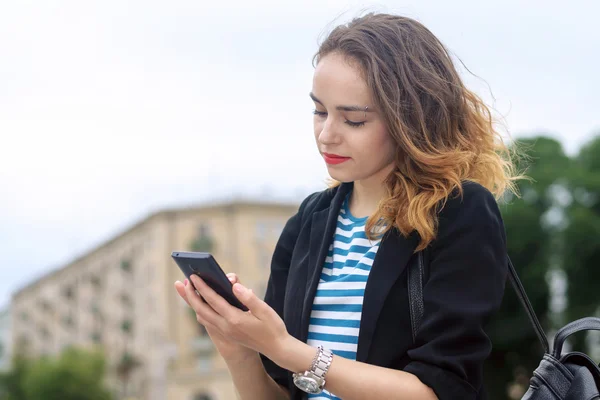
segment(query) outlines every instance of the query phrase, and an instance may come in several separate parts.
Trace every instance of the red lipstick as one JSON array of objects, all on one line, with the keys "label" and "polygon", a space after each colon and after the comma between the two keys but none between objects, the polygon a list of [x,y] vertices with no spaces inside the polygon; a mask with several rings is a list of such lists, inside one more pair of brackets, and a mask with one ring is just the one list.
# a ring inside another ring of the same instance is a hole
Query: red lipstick
[{"label": "red lipstick", "polygon": [[326,163],[329,164],[333,165],[340,164],[350,159],[350,157],[345,157],[334,154],[324,153],[322,153]]}]

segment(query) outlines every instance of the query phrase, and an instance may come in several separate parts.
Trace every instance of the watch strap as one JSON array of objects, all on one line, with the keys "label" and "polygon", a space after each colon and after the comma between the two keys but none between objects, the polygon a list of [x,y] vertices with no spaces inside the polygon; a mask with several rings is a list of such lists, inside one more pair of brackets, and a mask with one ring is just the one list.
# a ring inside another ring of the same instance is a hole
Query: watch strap
[{"label": "watch strap", "polygon": [[324,381],[325,380],[325,376],[329,369],[332,362],[333,357],[333,353],[322,346],[319,346],[314,360],[310,370],[312,373]]}]

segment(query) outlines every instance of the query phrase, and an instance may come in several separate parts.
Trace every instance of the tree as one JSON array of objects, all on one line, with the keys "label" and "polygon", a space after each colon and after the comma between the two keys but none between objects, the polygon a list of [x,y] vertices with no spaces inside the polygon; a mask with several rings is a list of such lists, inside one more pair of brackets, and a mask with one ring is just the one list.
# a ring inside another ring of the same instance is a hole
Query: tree
[{"label": "tree", "polygon": [[28,360],[23,357],[18,353],[13,360],[11,370],[0,375],[0,400],[25,400],[24,383],[25,375],[29,365]]},{"label": "tree", "polygon": [[210,226],[206,224],[201,224],[198,228],[197,232],[190,244],[191,250],[197,252],[215,252],[215,241],[211,233]]},{"label": "tree", "polygon": [[[566,317],[569,321],[598,314],[600,305],[597,288],[593,283],[600,280],[600,214],[600,156],[600,135],[583,146],[576,158],[571,180],[572,201],[567,210],[568,226],[565,230],[563,239],[565,244],[564,268],[568,281],[567,291],[568,303]],[[575,350],[586,351],[583,335],[575,335],[570,342]]]},{"label": "tree", "polygon": [[45,357],[33,360],[20,357],[15,358],[12,370],[1,380],[0,395],[1,400],[110,400],[111,396],[104,384],[105,364],[103,356],[99,353],[79,350],[72,348],[64,351],[59,357]]},{"label": "tree", "polygon": [[[512,260],[539,319],[546,329],[551,328],[551,317],[548,306],[550,293],[546,278],[555,256],[557,233],[554,225],[545,223],[545,218],[554,205],[551,187],[564,180],[572,162],[565,154],[560,143],[553,139],[541,136],[531,139],[520,140],[514,144],[528,155],[518,161],[518,170],[523,171],[532,180],[522,180],[517,183],[521,198],[509,196],[501,207],[507,238],[508,253]],[[492,320],[488,330],[493,346],[493,350],[485,365],[485,384],[492,400],[506,399],[509,385],[521,371],[531,371],[539,364],[543,351],[527,317],[520,304],[512,286],[507,282],[503,303],[500,310]]]},{"label": "tree", "polygon": [[[541,136],[531,139],[521,140],[515,144],[524,149],[529,157],[522,160],[519,169],[527,168],[526,173],[532,180],[518,182],[521,198],[508,197],[507,202],[501,206],[507,237],[508,252],[523,283],[534,309],[546,332],[551,333],[568,322],[586,316],[596,315],[600,309],[600,301],[593,283],[600,280],[600,271],[597,267],[600,263],[600,157],[600,135],[583,147],[576,157],[570,157],[565,154],[560,143],[550,138]],[[485,383],[491,399],[497,400],[509,398],[508,387],[513,391],[511,398],[518,398],[527,387],[532,372],[538,365],[543,352],[512,287],[508,284],[501,309],[491,322],[488,331],[493,344],[492,353],[485,365]],[[567,306],[565,310],[553,310],[550,306],[550,290],[547,277],[554,275],[565,276],[567,285]],[[575,350],[588,351],[583,335],[578,335],[569,342]]]},{"label": "tree", "polygon": [[129,319],[125,319],[121,325],[121,329],[125,335],[126,339],[125,341],[122,355],[116,366],[116,372],[118,377],[121,382],[122,394],[124,398],[129,395],[130,387],[130,383],[132,376],[136,369],[142,365],[141,361],[129,351],[133,330],[133,322]]},{"label": "tree", "polygon": [[214,241],[211,236],[199,236],[193,240],[191,244],[191,249],[192,251],[203,252],[211,252],[213,251],[215,246]]},{"label": "tree", "polygon": [[132,374],[141,364],[137,357],[136,357],[127,351],[125,351],[122,355],[116,368],[117,375],[121,381],[123,394],[126,397],[129,393],[129,383],[131,379]]}]

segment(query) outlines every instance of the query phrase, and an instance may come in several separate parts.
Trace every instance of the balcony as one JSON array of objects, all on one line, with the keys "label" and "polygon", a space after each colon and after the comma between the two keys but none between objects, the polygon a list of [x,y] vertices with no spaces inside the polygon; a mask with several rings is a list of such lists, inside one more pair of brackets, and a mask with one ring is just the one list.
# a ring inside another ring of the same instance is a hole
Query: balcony
[{"label": "balcony", "polygon": [[215,349],[214,345],[208,335],[198,336],[194,337],[191,341],[191,347],[195,355],[199,357],[204,357],[212,355],[214,353]]}]

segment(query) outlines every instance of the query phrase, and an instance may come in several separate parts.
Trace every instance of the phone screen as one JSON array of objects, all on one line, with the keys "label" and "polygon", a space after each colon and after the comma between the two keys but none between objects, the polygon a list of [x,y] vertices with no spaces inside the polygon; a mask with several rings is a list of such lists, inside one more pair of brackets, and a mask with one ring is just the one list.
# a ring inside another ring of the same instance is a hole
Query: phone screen
[{"label": "phone screen", "polygon": [[186,277],[191,283],[191,277],[193,274],[197,275],[201,278],[216,292],[232,305],[244,311],[248,310],[237,298],[233,292],[231,283],[224,272],[211,254],[203,252],[173,252],[172,257]]}]

